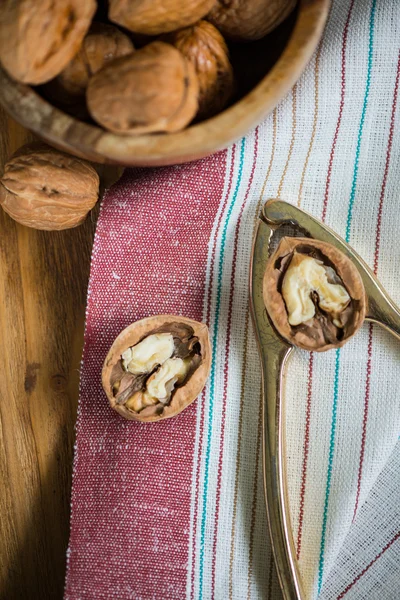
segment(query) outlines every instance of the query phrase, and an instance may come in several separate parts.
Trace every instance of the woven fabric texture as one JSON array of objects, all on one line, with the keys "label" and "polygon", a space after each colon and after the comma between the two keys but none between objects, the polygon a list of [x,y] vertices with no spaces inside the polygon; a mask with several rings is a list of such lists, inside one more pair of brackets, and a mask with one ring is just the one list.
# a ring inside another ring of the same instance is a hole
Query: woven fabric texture
[{"label": "woven fabric texture", "polygon": [[[371,267],[396,303],[400,303],[398,234],[400,227],[398,180],[400,169],[400,111],[398,99],[400,68],[400,4],[391,0],[334,0],[324,36],[304,75],[276,110],[260,126],[226,150],[196,163],[169,168],[128,171],[103,199],[94,245],[88,299],[75,454],[70,538],[65,593],[65,600],[128,599],[281,599],[268,537],[261,470],[260,367],[248,306],[248,272],[252,238],[259,209],[267,198],[278,197],[297,204],[323,221],[349,242]],[[343,349],[317,355],[296,350],[290,359],[285,386],[288,483],[293,532],[306,598],[392,600],[399,598],[400,522],[400,361],[400,345],[383,330],[368,324]],[[208,323],[213,351],[211,375],[202,396],[178,417],[156,425],[127,422],[110,410],[100,382],[102,363],[113,340],[124,327],[142,317],[163,313],[181,314]]]}]

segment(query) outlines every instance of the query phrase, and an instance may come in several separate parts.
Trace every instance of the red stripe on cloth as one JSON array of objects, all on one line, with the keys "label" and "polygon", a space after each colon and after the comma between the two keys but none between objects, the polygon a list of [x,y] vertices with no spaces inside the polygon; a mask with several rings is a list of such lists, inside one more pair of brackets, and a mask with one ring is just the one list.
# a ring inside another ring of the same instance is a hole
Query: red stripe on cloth
[{"label": "red stripe on cloth", "polygon": [[127,599],[134,597],[181,599],[186,595],[187,570],[189,550],[191,492],[197,407],[193,405],[176,418],[154,424],[144,424],[126,421],[110,409],[100,383],[102,363],[114,338],[128,324],[149,314],[174,313],[201,320],[203,314],[209,241],[223,193],[227,152],[222,152],[207,159],[187,165],[153,170],[127,171],[122,180],[105,196],[99,220],[93,254],[89,289],[73,482],[71,528],[65,596],[68,600],[103,598]]},{"label": "red stripe on cloth", "polygon": [[364,568],[346,588],[341,592],[337,598],[337,600],[341,600],[349,591],[373,565],[377,561],[393,544],[396,540],[400,538],[400,532],[398,532],[386,545],[372,561]]},{"label": "red stripe on cloth", "polygon": [[300,498],[299,521],[297,540],[297,561],[300,557],[302,538],[304,512],[305,494],[306,486],[307,472],[309,448],[310,426],[311,414],[312,392],[313,368],[313,361],[314,355],[310,352],[309,363],[309,368],[307,390],[306,419],[303,449],[303,460],[301,476]]},{"label": "red stripe on cloth", "polygon": [[367,429],[368,416],[370,393],[370,387],[372,355],[373,328],[372,323],[369,324],[368,345],[367,367],[366,378],[364,406],[362,426],[362,430],[360,454],[358,474],[357,485],[356,498],[353,516],[353,522],[354,520],[358,509],[359,499],[361,488],[361,483],[365,450],[366,435]]},{"label": "red stripe on cloth", "polygon": [[253,162],[247,188],[240,210],[235,230],[234,245],[232,263],[231,282],[228,310],[226,348],[226,359],[224,369],[222,412],[219,455],[216,496],[216,504],[214,526],[212,565],[211,597],[215,598],[216,554],[220,503],[223,457],[225,427],[228,378],[231,333],[233,302],[235,287],[238,246],[240,227],[245,206],[248,199],[254,175],[257,160],[258,150],[258,126],[255,131],[255,136]]},{"label": "red stripe on cloth", "polygon": [[[196,543],[198,511],[200,482],[200,472],[201,462],[200,457],[201,449],[203,444],[205,419],[204,402],[206,390],[204,390],[201,397],[201,403],[199,408],[200,412],[199,449],[199,453],[196,471],[195,488],[195,497],[193,525],[192,562],[191,591],[190,599],[194,599],[195,589],[195,565]],[[235,159],[236,143],[232,148],[232,153],[227,190],[222,208],[220,212],[217,225],[214,236],[212,250],[210,265],[209,283],[207,300],[206,315],[206,322],[209,327],[210,325],[211,303],[212,297],[213,279],[217,241],[223,215],[225,212],[231,191],[233,178]]]},{"label": "red stripe on cloth", "polygon": [[325,222],[329,196],[329,191],[332,172],[333,163],[337,141],[342,119],[345,98],[346,82],[346,53],[349,25],[354,4],[354,0],[352,0],[349,9],[343,33],[341,56],[341,93],[340,98],[339,113],[335,131],[331,150],[329,160],[325,191],[322,215],[322,221]]},{"label": "red stripe on cloth", "polygon": [[[376,276],[378,271],[382,218],[386,187],[390,163],[392,147],[399,86],[400,74],[400,52],[399,52],[393,97],[389,131],[384,172],[381,188],[376,230],[374,261],[374,272]],[[355,517],[358,509],[365,451],[366,435],[368,417],[370,390],[370,383],[372,363],[373,327],[371,323],[369,327],[368,351],[366,381],[362,429],[360,454],[357,484],[356,498],[353,516],[353,521]]]}]

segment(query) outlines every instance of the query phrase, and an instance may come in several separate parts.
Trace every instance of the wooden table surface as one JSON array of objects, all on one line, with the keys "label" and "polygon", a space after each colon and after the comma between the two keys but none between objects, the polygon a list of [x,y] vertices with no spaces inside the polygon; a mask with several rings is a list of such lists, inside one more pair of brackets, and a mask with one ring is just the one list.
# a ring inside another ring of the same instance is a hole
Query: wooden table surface
[{"label": "wooden table surface", "polygon": [[[0,209],[0,327],[1,331],[0,398],[0,599],[61,599],[63,594],[67,545],[69,533],[69,510],[75,422],[78,396],[79,370],[83,340],[85,303],[97,208],[79,228],[58,232],[43,232],[18,225]],[[28,132],[5,115],[0,107],[0,170],[10,153],[32,138]],[[116,177],[116,167],[105,169],[102,174],[109,180]]]}]

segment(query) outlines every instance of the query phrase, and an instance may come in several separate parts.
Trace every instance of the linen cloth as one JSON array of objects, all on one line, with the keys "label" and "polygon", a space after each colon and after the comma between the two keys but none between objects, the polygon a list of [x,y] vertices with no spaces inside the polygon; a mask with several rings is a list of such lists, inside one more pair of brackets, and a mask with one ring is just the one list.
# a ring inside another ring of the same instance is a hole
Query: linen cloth
[{"label": "linen cloth", "polygon": [[[267,531],[261,471],[260,368],[248,306],[248,272],[252,238],[259,209],[267,198],[278,197],[297,204],[321,219],[346,239],[373,269],[395,302],[400,303],[399,264],[399,200],[400,144],[398,94],[400,70],[400,3],[388,0],[334,0],[323,39],[307,69],[289,95],[262,124],[225,151],[195,163],[168,168],[126,171],[121,181],[104,195],[95,238],[89,287],[74,465],[71,524],[65,599],[265,599],[281,597]],[[367,324],[342,350],[310,355],[297,349],[290,360],[285,383],[288,478],[293,532],[306,598],[392,600],[400,598],[400,442],[400,344],[381,329]],[[156,424],[129,423],[110,410],[100,382],[102,363],[113,340],[123,328],[139,318],[158,313],[182,314],[209,324],[212,347],[212,371],[203,395],[177,418]]]}]

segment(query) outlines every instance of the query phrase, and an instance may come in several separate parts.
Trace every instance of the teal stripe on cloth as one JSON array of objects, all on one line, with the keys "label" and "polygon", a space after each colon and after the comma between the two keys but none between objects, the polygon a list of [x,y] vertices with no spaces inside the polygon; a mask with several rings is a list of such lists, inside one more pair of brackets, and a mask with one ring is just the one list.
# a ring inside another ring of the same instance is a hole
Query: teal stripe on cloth
[{"label": "teal stripe on cloth", "polygon": [[369,33],[368,65],[365,91],[361,117],[358,134],[356,152],[354,166],[352,183],[347,220],[346,233],[345,238],[348,243],[350,239],[353,211],[358,173],[361,144],[366,113],[369,95],[371,78],[373,51],[374,28],[375,14],[376,0],[373,0],[371,9]]},{"label": "teal stripe on cloth", "polygon": [[[347,219],[345,240],[349,242],[351,234],[351,228],[358,174],[361,145],[370,89],[373,58],[374,31],[375,19],[376,0],[372,0],[369,25],[369,41],[366,85],[358,134],[351,189]],[[323,578],[328,511],[329,501],[335,445],[335,440],[337,413],[340,367],[340,348],[336,352],[333,403],[327,476],[321,537],[318,576],[318,593],[321,591]]]},{"label": "teal stripe on cloth", "polygon": [[244,158],[246,139],[242,138],[241,143],[238,175],[236,184],[225,220],[221,240],[221,247],[218,268],[217,290],[216,299],[215,318],[213,330],[212,353],[212,360],[210,378],[209,420],[207,435],[207,441],[205,457],[205,470],[204,479],[203,502],[201,522],[200,541],[199,587],[199,598],[203,598],[204,564],[205,532],[207,513],[207,500],[209,480],[209,465],[210,459],[213,419],[215,387],[216,361],[218,338],[218,332],[221,302],[222,280],[225,251],[227,230],[231,215],[239,192],[243,171]]}]

